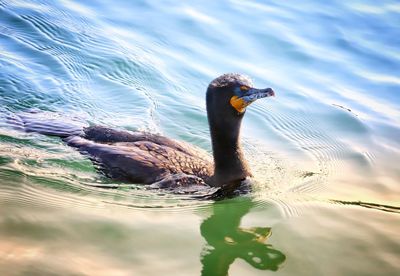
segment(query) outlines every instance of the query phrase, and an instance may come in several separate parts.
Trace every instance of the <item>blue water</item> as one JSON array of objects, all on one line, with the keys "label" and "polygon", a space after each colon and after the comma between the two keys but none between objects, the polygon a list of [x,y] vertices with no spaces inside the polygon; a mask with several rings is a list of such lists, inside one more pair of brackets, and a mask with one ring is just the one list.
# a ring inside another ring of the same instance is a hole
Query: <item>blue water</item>
[{"label": "blue water", "polygon": [[[63,274],[88,275],[159,275],[166,272],[181,275],[224,275],[228,269],[231,275],[276,273],[287,275],[394,275],[399,271],[400,242],[399,229],[400,185],[400,4],[396,1],[304,1],[300,2],[260,1],[0,1],[0,275]],[[33,109],[45,111],[57,117],[131,130],[145,130],[188,142],[211,152],[204,96],[207,85],[212,79],[226,72],[236,72],[251,76],[256,87],[273,87],[277,98],[260,100],[249,107],[243,123],[242,140],[246,155],[254,174],[254,191],[248,196],[215,203],[190,200],[186,197],[146,191],[137,186],[114,182],[98,174],[89,160],[65,145],[60,139],[13,129],[7,122],[6,116]],[[101,189],[99,185],[115,185],[118,189]]]}]

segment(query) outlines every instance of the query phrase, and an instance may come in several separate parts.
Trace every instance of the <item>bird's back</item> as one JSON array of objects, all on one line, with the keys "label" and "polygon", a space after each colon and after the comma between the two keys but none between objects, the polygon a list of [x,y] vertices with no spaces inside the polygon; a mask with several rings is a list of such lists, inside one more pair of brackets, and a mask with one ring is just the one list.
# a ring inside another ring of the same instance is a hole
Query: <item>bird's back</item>
[{"label": "bird's back", "polygon": [[198,148],[185,143],[167,138],[163,136],[142,132],[132,132],[116,130],[98,126],[85,128],[83,137],[79,136],[73,136],[65,139],[69,145],[76,148],[81,152],[87,154],[109,176],[116,179],[137,183],[150,184],[161,180],[166,177],[171,175],[182,174],[198,177],[206,181],[212,176],[213,172],[212,159],[206,152]]}]

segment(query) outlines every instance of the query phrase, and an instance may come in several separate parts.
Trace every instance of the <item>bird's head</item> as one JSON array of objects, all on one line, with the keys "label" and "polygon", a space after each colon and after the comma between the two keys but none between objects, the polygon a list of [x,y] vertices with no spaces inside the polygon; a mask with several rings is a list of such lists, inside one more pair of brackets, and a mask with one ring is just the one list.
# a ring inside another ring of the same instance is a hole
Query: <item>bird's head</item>
[{"label": "bird's head", "polygon": [[238,118],[242,117],[246,111],[246,107],[258,99],[273,96],[275,96],[274,91],[270,88],[260,89],[254,88],[252,82],[248,77],[238,74],[225,74],[213,80],[208,87],[207,92],[207,110],[209,115]]}]

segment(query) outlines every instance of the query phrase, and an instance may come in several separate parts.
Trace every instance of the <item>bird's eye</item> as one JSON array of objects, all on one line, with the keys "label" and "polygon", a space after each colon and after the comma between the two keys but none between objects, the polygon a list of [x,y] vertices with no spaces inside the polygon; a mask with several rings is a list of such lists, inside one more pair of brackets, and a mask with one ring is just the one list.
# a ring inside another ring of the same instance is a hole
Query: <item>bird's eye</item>
[{"label": "bird's eye", "polygon": [[243,91],[248,91],[249,89],[249,87],[244,85],[240,86],[240,89]]}]

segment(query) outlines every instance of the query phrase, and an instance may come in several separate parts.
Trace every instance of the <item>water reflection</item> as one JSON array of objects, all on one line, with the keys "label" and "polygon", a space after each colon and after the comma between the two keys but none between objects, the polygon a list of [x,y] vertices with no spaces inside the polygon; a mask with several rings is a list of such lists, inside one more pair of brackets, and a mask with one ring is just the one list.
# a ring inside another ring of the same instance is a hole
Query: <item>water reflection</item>
[{"label": "water reflection", "polygon": [[271,228],[267,227],[254,227],[248,228],[240,227],[242,217],[248,213],[254,204],[250,198],[241,198],[234,200],[214,203],[213,208],[213,214],[208,218],[204,220],[200,227],[201,233],[208,244],[204,248],[201,260],[203,266],[202,275],[227,275],[229,270],[230,265],[234,262],[236,258],[240,258],[244,260],[256,269],[277,271],[287,257],[281,252],[273,248],[271,244],[266,244],[265,242],[271,234]]}]

